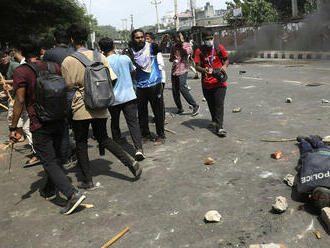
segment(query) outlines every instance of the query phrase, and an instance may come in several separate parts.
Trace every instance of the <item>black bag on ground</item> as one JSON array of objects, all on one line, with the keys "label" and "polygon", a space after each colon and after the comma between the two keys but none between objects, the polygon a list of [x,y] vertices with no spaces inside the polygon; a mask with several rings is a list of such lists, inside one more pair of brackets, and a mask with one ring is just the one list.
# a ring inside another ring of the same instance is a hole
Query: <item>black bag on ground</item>
[{"label": "black bag on ground", "polygon": [[94,60],[90,61],[85,55],[79,52],[76,52],[69,56],[71,56],[79,60],[86,68],[84,78],[84,102],[87,109],[93,110],[100,109],[104,109],[109,107],[113,104],[115,99],[114,97],[112,80],[111,79],[109,69],[101,62],[100,53],[95,50],[93,52]]},{"label": "black bag on ground", "polygon": [[320,186],[330,188],[330,151],[321,151],[315,152],[310,152],[302,156],[300,160],[301,160],[297,168],[298,173],[297,178],[297,191],[300,193],[308,193],[312,192],[315,188]]},{"label": "black bag on ground", "polygon": [[29,66],[36,74],[37,78],[36,87],[36,101],[34,105],[35,110],[38,118],[41,122],[49,122],[53,121],[62,120],[65,118],[66,114],[67,99],[66,96],[66,84],[64,78],[57,74],[55,64],[51,62],[47,62],[47,70],[41,70],[37,65],[33,63],[29,63],[23,64]]}]

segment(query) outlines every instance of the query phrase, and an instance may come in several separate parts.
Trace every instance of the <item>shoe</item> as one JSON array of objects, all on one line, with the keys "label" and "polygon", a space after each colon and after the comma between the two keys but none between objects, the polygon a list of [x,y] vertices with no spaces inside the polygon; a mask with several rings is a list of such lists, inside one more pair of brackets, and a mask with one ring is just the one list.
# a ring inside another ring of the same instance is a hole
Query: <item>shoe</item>
[{"label": "shoe", "polygon": [[325,207],[329,207],[330,205],[330,191],[328,188],[322,187],[318,187],[314,189],[312,195],[314,202],[315,207],[316,207],[320,210]]},{"label": "shoe", "polygon": [[145,143],[149,141],[153,142],[157,139],[152,135],[151,134],[147,135],[143,137],[142,138],[142,142]]},{"label": "shoe", "polygon": [[24,166],[22,167],[25,168],[29,167],[40,164],[42,162],[37,158],[39,157],[33,156],[32,158],[25,162]]},{"label": "shoe", "polygon": [[143,154],[142,150],[137,150],[137,152],[135,154],[135,160],[137,161],[141,161],[145,159],[145,155]]},{"label": "shoe", "polygon": [[154,141],[154,145],[161,145],[165,143],[165,138],[161,138],[159,137]]},{"label": "shoe", "polygon": [[195,116],[199,114],[199,112],[200,106],[198,105],[193,108],[193,112],[192,112],[191,116]]},{"label": "shoe", "polygon": [[216,132],[218,136],[222,137],[226,137],[227,136],[227,132],[223,129],[220,129]]},{"label": "shoe", "polygon": [[314,139],[320,141],[322,141],[322,137],[318,135],[310,135],[309,137],[310,139]]},{"label": "shoe", "polygon": [[98,187],[94,186],[94,185],[92,181],[88,182],[85,182],[84,181],[80,182],[77,186],[79,189],[90,190],[94,190]]},{"label": "shoe", "polygon": [[181,115],[185,112],[184,111],[183,109],[178,109],[178,112],[177,110],[176,114]]},{"label": "shoe", "polygon": [[134,176],[137,181],[140,177],[142,173],[142,169],[141,169],[139,164],[136,160],[133,164],[134,165],[129,165],[128,167],[131,172]]},{"label": "shoe", "polygon": [[39,190],[39,193],[41,197],[45,198],[45,200],[50,201],[56,198],[57,194],[56,196],[56,192],[55,188],[54,190],[47,190],[46,187],[44,188]]},{"label": "shoe", "polygon": [[67,205],[59,212],[62,214],[68,215],[72,213],[86,198],[86,196],[79,193],[80,192],[75,192],[72,197],[68,200]]},{"label": "shoe", "polygon": [[68,159],[63,165],[63,167],[65,170],[69,170],[75,167],[78,163],[77,159],[70,159],[72,158]]}]

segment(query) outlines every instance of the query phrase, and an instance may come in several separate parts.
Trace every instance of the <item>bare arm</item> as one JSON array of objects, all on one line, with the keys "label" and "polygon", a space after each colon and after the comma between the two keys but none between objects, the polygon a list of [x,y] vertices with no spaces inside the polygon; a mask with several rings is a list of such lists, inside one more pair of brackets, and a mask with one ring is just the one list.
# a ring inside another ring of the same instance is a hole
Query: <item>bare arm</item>
[{"label": "bare arm", "polygon": [[208,73],[207,72],[206,68],[201,67],[200,63],[196,63],[196,67],[195,67],[197,71],[202,73],[204,74]]},{"label": "bare arm", "polygon": [[17,127],[17,124],[22,112],[25,100],[25,93],[26,89],[23,87],[24,88],[19,88],[16,90],[15,101],[13,106],[13,110],[12,127]]}]

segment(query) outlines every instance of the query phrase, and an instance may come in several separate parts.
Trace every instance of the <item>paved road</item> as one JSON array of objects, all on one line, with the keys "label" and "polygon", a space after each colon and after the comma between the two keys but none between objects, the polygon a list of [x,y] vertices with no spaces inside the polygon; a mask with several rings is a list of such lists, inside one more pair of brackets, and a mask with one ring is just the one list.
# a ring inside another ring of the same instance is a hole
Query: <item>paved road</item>
[{"label": "paved road", "polygon": [[[127,226],[132,230],[112,246],[118,248],[147,248],[220,247],[217,242],[223,238],[225,247],[243,247],[255,243],[282,243],[291,248],[329,248],[330,240],[319,221],[317,214],[309,210],[297,210],[302,203],[291,200],[291,189],[281,181],[287,173],[294,174],[299,154],[295,142],[279,143],[262,143],[261,138],[293,138],[297,136],[310,134],[329,135],[329,118],[330,104],[322,104],[321,99],[330,99],[330,63],[314,61],[268,61],[254,60],[247,63],[232,65],[229,70],[229,84],[226,101],[225,126],[229,133],[227,138],[221,139],[208,130],[209,114],[206,103],[202,101],[200,81],[189,79],[193,95],[201,106],[201,114],[193,118],[189,115],[179,116],[173,114],[175,110],[169,82],[166,87],[165,92],[168,128],[175,131],[176,135],[167,132],[166,145],[156,147],[149,143],[144,145],[147,158],[142,164],[144,169],[142,177],[138,182],[132,182],[130,173],[110,154],[99,158],[95,140],[90,140],[89,153],[93,169],[94,182],[100,182],[101,188],[87,193],[86,203],[95,204],[94,208],[82,210],[70,216],[61,216],[57,205],[45,201],[39,196],[38,189],[43,182],[42,177],[43,173],[40,166],[25,169],[21,168],[27,151],[16,152],[13,157],[12,173],[8,174],[7,165],[8,154],[1,161],[0,185],[1,193],[0,218],[0,248],[85,247],[100,247]],[[281,215],[271,214],[270,209],[275,197],[280,195],[288,198],[289,210]],[[223,217],[220,223],[204,224],[203,217],[208,210],[218,210]],[[0,142],[8,134],[4,114],[0,118]],[[270,158],[270,154],[278,150],[284,151],[284,159],[277,161]],[[310,225],[320,231],[323,237],[318,241],[311,231],[304,232]],[[202,163],[207,156],[216,159],[215,165],[206,166]],[[76,186],[78,170],[72,169],[68,174]],[[232,113],[233,107],[242,107],[242,113]],[[130,143],[127,128],[124,123],[122,130]],[[292,104],[285,103],[286,96],[294,99]],[[307,87],[311,83],[322,83],[321,86]],[[185,105],[186,112],[192,111]],[[247,72],[240,75],[242,70]]]}]

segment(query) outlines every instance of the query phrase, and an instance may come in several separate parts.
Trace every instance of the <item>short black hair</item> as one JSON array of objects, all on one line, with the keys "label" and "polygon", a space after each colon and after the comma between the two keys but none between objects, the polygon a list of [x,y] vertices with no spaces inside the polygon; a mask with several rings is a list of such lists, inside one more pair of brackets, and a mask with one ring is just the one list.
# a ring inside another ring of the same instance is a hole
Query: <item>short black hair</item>
[{"label": "short black hair", "polygon": [[147,32],[146,31],[145,36],[149,35],[150,39],[155,40],[155,35],[151,32]]},{"label": "short black hair", "polygon": [[131,36],[131,41],[134,41],[135,34],[138,32],[142,32],[144,36],[144,34],[145,34],[143,30],[141,29],[136,29],[132,31]]},{"label": "short black hair", "polygon": [[69,43],[69,39],[66,29],[62,26],[58,26],[55,30],[53,34],[55,39],[56,43],[62,43],[67,44]]},{"label": "short black hair", "polygon": [[208,36],[212,36],[215,34],[210,30],[203,30],[202,33],[202,38],[204,38]]},{"label": "short black hair", "polygon": [[88,29],[84,26],[76,24],[72,24],[67,30],[67,33],[68,37],[73,39],[74,44],[81,45],[85,45],[86,41],[87,43],[89,33]]},{"label": "short black hair", "polygon": [[108,37],[105,37],[101,39],[98,43],[100,47],[101,51],[104,51],[102,52],[107,53],[113,50],[114,48],[114,44],[112,39]]},{"label": "short black hair", "polygon": [[42,46],[42,42],[41,41],[38,37],[30,35],[26,40],[25,40],[21,42],[18,48],[22,53],[22,54],[26,59],[27,60],[31,58],[38,57],[40,56],[40,50]]}]

